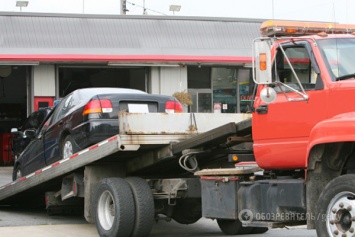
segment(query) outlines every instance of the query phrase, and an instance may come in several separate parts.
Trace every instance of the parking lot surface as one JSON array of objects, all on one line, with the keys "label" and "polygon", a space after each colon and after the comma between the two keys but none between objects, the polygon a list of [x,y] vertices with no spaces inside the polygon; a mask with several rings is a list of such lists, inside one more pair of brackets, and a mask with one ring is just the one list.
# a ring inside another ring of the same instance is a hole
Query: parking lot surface
[{"label": "parking lot surface", "polygon": [[[6,206],[0,206],[0,237],[4,236],[9,237],[49,237],[76,237],[80,236],[91,237],[97,237],[98,235],[94,224],[88,224],[82,216],[78,215],[67,216],[63,215],[53,216],[48,216],[45,210],[41,209],[12,207]],[[154,226],[150,236],[153,237],[222,237],[227,236],[222,233],[217,224],[216,221],[203,218],[195,224],[189,225],[182,225],[173,221],[169,222],[162,220],[158,221]],[[288,229],[281,229],[269,230],[267,233],[259,235],[242,235],[245,237],[259,236],[264,237],[286,236],[295,237],[316,237],[315,230],[306,230],[305,227],[291,227]],[[0,187],[11,181],[12,167],[0,167]]]}]

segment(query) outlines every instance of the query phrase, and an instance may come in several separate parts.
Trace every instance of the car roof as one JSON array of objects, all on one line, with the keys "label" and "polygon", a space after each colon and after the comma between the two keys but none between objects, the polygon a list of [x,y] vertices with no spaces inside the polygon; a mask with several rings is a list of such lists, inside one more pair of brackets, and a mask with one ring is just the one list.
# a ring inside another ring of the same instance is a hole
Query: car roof
[{"label": "car roof", "polygon": [[106,87],[97,87],[93,88],[84,88],[75,90],[74,92],[76,91],[84,93],[91,93],[95,94],[110,93],[129,93],[148,94],[145,92],[140,90],[134,89],[124,88]]}]

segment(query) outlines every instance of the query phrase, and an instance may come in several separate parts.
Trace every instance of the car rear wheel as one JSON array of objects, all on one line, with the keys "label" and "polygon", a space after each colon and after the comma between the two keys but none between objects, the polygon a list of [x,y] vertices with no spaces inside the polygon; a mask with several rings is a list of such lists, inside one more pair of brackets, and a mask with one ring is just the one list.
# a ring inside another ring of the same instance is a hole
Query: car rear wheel
[{"label": "car rear wheel", "polygon": [[62,159],[64,159],[68,158],[75,153],[74,150],[73,142],[71,136],[69,135],[67,135],[64,140],[62,146]]}]

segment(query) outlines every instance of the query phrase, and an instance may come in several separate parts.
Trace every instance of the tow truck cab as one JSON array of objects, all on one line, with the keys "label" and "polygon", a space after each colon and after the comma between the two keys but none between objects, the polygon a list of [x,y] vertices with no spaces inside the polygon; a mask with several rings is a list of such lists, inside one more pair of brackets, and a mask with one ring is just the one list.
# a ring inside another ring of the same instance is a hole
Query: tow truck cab
[{"label": "tow truck cab", "polygon": [[[249,223],[243,222],[243,226],[259,226],[260,222],[297,224],[305,221],[309,228],[316,228],[318,236],[352,236],[355,231],[355,189],[355,73],[354,61],[355,49],[355,25],[307,22],[266,21],[261,27],[261,37],[253,41],[253,75],[256,86],[252,118],[253,151],[257,164],[264,169],[264,175],[259,179],[253,177],[252,182],[241,182],[238,194],[238,211],[247,210],[254,214],[252,218],[247,214]],[[256,217],[254,213],[268,213],[269,217],[264,219]]]},{"label": "tow truck cab", "polygon": [[[252,126],[253,130],[254,150],[255,157],[259,166],[265,169],[303,169],[308,167],[310,152],[316,145],[335,142],[353,141],[355,131],[351,131],[352,127],[344,124],[344,119],[354,117],[355,107],[354,99],[355,87],[354,73],[355,35],[347,33],[355,26],[342,26],[328,24],[306,23],[302,25],[283,22],[268,21],[261,26],[261,33],[274,34],[275,38],[260,38],[258,42],[267,43],[273,42],[271,53],[272,61],[269,74],[271,78],[270,83],[258,85],[255,101]],[[274,102],[263,101],[260,95],[262,90],[276,92]],[[276,38],[280,35],[285,35],[288,31],[288,36],[281,38]],[[299,33],[305,35],[296,37]],[[270,46],[264,49],[269,50]],[[307,35],[309,31],[312,35]]]}]

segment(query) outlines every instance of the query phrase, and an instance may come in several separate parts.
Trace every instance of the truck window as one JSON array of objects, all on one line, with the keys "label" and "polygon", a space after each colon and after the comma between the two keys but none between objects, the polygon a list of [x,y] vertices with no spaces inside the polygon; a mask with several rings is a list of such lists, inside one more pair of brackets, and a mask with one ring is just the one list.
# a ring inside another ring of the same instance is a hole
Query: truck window
[{"label": "truck window", "polygon": [[[315,88],[315,86],[317,75],[313,69],[311,65],[311,61],[308,53],[306,48],[302,47],[285,47],[284,50],[286,55],[290,62],[302,85],[305,90],[310,90]],[[275,62],[276,66],[276,70],[273,70],[273,74],[276,75],[277,79],[282,82],[290,86],[295,89],[301,89],[295,75],[294,74],[291,69],[291,67],[288,63],[286,58],[280,49],[278,49]],[[281,89],[276,86],[275,89],[277,92],[281,92]],[[283,91],[287,92],[287,88]]]},{"label": "truck window", "polygon": [[328,67],[328,69],[334,82],[337,78],[345,75],[354,73],[353,62],[355,51],[355,39],[351,38],[334,38],[332,39],[326,39],[318,40],[317,43],[322,53],[324,60]]}]

